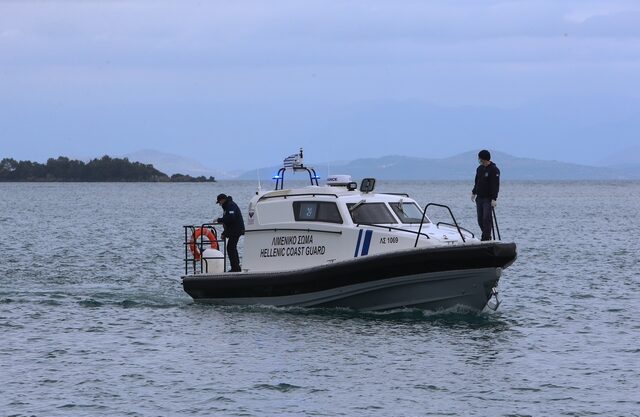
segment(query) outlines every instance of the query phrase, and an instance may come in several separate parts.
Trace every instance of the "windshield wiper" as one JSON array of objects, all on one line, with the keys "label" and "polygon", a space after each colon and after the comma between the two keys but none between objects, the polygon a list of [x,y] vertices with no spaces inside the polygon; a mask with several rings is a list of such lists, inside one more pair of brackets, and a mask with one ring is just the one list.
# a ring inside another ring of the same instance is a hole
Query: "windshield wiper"
[{"label": "windshield wiper", "polygon": [[349,208],[349,212],[351,213],[364,203],[367,201],[363,199],[364,200],[362,200],[355,204],[351,207]]}]

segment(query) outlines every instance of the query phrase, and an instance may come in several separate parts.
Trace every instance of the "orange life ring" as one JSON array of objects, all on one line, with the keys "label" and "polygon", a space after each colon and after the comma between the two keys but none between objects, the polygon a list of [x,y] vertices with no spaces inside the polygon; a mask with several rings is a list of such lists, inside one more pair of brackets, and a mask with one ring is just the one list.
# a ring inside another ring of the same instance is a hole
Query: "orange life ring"
[{"label": "orange life ring", "polygon": [[204,235],[209,241],[212,249],[219,250],[219,246],[217,241],[217,237],[214,230],[208,228],[202,227],[198,227],[193,233],[189,242],[189,248],[191,252],[194,256],[195,260],[200,260],[201,254],[197,244],[196,243],[197,239]]}]

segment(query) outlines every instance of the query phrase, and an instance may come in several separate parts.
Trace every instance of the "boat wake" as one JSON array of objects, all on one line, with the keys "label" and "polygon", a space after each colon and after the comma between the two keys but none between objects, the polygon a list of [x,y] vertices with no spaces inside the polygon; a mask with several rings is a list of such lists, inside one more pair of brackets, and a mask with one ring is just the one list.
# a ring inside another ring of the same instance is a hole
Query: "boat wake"
[{"label": "boat wake", "polygon": [[421,322],[439,324],[448,326],[463,325],[469,325],[475,327],[491,327],[508,325],[500,313],[489,310],[477,311],[463,305],[458,305],[448,308],[435,311],[409,308],[379,311],[362,311],[349,308],[314,308],[295,306],[249,305],[208,305],[196,304],[196,308],[219,310],[234,314],[257,314],[262,315],[269,314],[285,316],[323,319],[356,320],[394,322],[402,323],[411,322]]}]

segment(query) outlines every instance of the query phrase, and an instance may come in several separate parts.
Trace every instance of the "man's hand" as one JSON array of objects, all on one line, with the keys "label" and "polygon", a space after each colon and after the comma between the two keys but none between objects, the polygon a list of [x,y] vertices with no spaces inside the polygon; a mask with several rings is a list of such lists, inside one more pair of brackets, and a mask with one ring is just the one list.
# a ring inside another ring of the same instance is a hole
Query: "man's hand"
[{"label": "man's hand", "polygon": [[225,237],[224,231],[221,235],[221,239],[223,239],[224,241]]},{"label": "man's hand", "polygon": [[491,205],[494,209],[497,205],[497,201],[495,200],[491,200]]},{"label": "man's hand", "polygon": [[215,222],[215,223],[219,223],[218,224],[222,223],[223,218],[222,220],[222,218],[217,218]]},{"label": "man's hand", "polygon": [[476,196],[475,194],[471,194],[471,201],[474,202],[476,201]]}]

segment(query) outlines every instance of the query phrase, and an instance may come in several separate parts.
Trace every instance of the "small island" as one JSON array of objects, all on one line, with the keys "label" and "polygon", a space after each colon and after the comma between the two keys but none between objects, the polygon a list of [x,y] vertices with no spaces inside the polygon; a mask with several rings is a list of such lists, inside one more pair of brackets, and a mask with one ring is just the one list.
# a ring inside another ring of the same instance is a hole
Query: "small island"
[{"label": "small island", "polygon": [[207,178],[206,176],[193,177],[189,175],[175,174],[170,177],[166,174],[156,169],[153,165],[130,161],[126,158],[112,158],[106,155],[99,159],[93,159],[87,163],[61,156],[56,159],[50,157],[45,164],[29,161],[17,161],[11,158],[5,158],[0,161],[0,181],[5,182],[215,182],[215,178],[211,176]]}]

